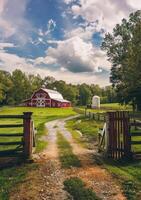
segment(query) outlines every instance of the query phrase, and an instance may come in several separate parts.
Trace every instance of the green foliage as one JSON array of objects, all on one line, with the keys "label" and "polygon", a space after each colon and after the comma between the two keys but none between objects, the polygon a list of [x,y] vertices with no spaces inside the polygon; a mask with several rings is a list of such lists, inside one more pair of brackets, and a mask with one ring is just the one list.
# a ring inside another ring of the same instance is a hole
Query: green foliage
[{"label": "green foliage", "polygon": [[91,189],[85,188],[85,185],[82,180],[76,177],[74,177],[69,179],[68,179],[64,181],[65,190],[70,193],[74,200],[99,200],[101,199],[96,196],[96,195]]},{"label": "green foliage", "polygon": [[59,150],[59,158],[63,168],[78,167],[82,166],[81,165],[80,161],[77,157],[77,156],[73,154],[71,145],[69,143],[60,132],[59,134],[58,132],[57,137],[57,143]]},{"label": "green foliage", "polygon": [[13,84],[11,78],[11,74],[9,72],[3,71],[0,70],[0,104],[7,104],[8,102],[8,100],[10,96],[12,87],[13,87]]},{"label": "green foliage", "polygon": [[122,102],[127,103],[131,102],[135,110],[136,105],[138,110],[141,110],[141,55],[141,11],[139,10],[134,13],[130,14],[129,19],[130,20],[123,19],[121,24],[117,24],[115,28],[114,27],[113,32],[111,35],[110,33],[106,34],[102,47],[107,53],[107,55],[109,59],[112,63],[111,76],[111,81],[116,88],[118,96],[119,101]]},{"label": "green foliage", "polygon": [[86,105],[91,103],[90,100],[91,102],[92,95],[91,91],[88,85],[84,84],[83,84],[79,86],[79,98],[80,96],[79,100],[79,104],[82,105]]}]

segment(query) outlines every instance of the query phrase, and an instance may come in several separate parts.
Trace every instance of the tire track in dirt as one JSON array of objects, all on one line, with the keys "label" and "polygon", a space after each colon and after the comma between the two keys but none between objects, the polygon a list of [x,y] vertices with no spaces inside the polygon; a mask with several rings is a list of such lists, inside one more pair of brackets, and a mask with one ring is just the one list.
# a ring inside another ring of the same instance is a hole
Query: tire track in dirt
[{"label": "tire track in dirt", "polygon": [[87,186],[91,188],[96,192],[97,196],[101,197],[101,199],[106,200],[124,200],[126,199],[123,194],[120,186],[117,182],[107,170],[97,165],[94,161],[94,155],[98,154],[96,149],[92,150],[86,149],[79,144],[76,143],[72,137],[70,133],[65,126],[65,122],[66,120],[63,121],[60,121],[58,124],[59,130],[63,135],[68,140],[71,145],[73,149],[73,153],[78,156],[81,162],[82,166],[81,168],[72,168],[65,171],[68,178],[76,176],[80,178],[85,182]]},{"label": "tire track in dirt", "polygon": [[[10,200],[67,200],[71,198],[67,192],[63,190],[63,183],[66,178],[72,177],[76,176],[80,178],[85,182],[87,186],[91,188],[96,192],[97,196],[101,197],[104,200],[125,200],[124,196],[122,195],[122,191],[120,187],[115,180],[106,170],[99,166],[95,164],[93,158],[96,153],[96,150],[89,150],[82,147],[74,141],[69,131],[65,127],[66,120],[71,119],[75,117],[68,117],[70,118],[56,120],[46,123],[46,127],[48,130],[48,134],[41,139],[48,141],[48,146],[42,153],[34,155],[34,159],[39,165],[38,169],[30,171],[25,181],[11,193]],[[77,155],[80,160],[82,164],[81,168],[62,169],[58,157],[58,150],[56,142],[56,137],[58,131],[63,134],[63,135],[70,143],[73,149],[73,153]]]}]

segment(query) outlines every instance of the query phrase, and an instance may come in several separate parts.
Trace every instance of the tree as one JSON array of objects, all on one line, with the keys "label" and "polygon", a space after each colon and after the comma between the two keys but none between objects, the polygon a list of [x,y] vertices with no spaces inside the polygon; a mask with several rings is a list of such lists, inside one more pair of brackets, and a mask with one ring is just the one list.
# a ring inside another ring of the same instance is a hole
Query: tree
[{"label": "tree", "polygon": [[3,71],[1,69],[0,74],[0,104],[7,104],[9,100],[12,86],[13,86],[11,78],[11,74],[9,72]]},{"label": "tree", "polygon": [[116,89],[118,95],[118,99],[119,99],[121,103],[126,103],[126,104],[130,102],[135,106],[136,105],[138,110],[141,110],[141,11],[137,11],[134,13],[130,14],[129,19],[130,20],[123,19],[121,24],[117,24],[115,28],[113,29],[113,33],[111,34],[109,33],[105,35],[104,41],[102,45],[102,49],[106,50],[109,61],[111,61],[112,64],[111,75],[110,79],[113,85]]},{"label": "tree", "polygon": [[79,86],[79,104],[82,105],[86,105],[91,103],[92,94],[89,86],[85,84],[83,84]]},{"label": "tree", "polygon": [[29,97],[31,89],[30,88],[30,83],[28,79],[28,78],[25,73],[24,73],[20,70],[15,69],[17,70],[13,71],[12,75],[12,79],[11,77],[13,84],[11,96],[14,99],[15,103],[15,104],[19,104],[20,103],[24,100]]}]

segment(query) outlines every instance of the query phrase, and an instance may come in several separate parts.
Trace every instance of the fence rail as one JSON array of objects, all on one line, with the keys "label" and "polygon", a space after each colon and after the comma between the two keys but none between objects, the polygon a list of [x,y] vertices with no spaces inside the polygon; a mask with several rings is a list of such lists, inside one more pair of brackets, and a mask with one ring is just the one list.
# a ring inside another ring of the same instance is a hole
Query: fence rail
[{"label": "fence rail", "polygon": [[105,122],[106,118],[105,114],[103,113],[95,113],[88,111],[85,112],[85,117],[88,117],[89,119],[93,119],[93,120]]},{"label": "fence rail", "polygon": [[89,111],[86,109],[74,108],[74,112],[75,111],[81,114],[82,114],[86,117],[90,119],[91,119],[99,121],[105,122],[106,118],[106,114],[104,113],[96,113]]}]

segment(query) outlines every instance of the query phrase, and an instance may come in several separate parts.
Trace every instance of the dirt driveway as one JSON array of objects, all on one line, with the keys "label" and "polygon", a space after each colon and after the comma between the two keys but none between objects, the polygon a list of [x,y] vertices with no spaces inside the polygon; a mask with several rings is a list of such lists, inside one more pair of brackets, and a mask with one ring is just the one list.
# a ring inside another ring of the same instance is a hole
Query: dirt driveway
[{"label": "dirt driveway", "polygon": [[[56,120],[46,123],[46,127],[48,131],[48,135],[41,138],[48,141],[48,145],[46,149],[41,153],[34,156],[35,161],[39,163],[39,168],[33,171],[29,172],[27,179],[15,190],[18,192],[13,191],[11,194],[11,200],[43,200],[63,200],[72,199],[67,192],[63,190],[63,182],[66,178],[71,177],[77,177],[81,178],[85,182],[88,187],[93,189],[99,197],[104,200],[125,200],[126,198],[122,195],[122,190],[118,182],[113,178],[111,174],[106,171],[107,170],[101,167],[102,166],[97,165],[94,159],[94,155],[98,152],[96,149],[90,150],[84,148],[73,139],[70,132],[66,129],[65,125],[66,121],[73,117],[68,117],[70,118]],[[70,169],[62,169],[58,157],[58,150],[56,142],[57,138],[57,133],[58,131],[68,140],[71,145],[73,149],[73,153],[78,156],[81,162],[82,166],[79,168],[73,167]]]}]

